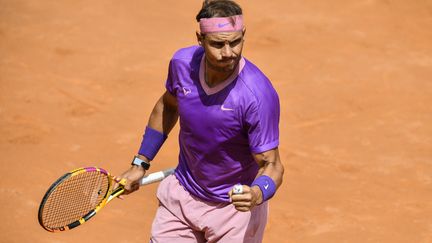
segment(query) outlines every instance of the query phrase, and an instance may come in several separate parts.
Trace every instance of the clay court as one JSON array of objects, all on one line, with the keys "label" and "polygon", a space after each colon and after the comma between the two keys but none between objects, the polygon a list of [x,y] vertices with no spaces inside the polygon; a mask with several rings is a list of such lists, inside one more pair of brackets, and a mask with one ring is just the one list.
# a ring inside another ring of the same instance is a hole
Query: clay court
[{"label": "clay court", "polygon": [[[430,243],[432,239],[432,3],[428,0],[384,0],[266,1],[242,0],[247,31],[244,56],[256,64],[271,80],[281,99],[280,150],[285,170],[284,183],[270,204],[270,216],[263,242],[305,243],[309,242],[348,243],[379,242]],[[48,1],[0,0],[0,148],[1,158],[0,213],[2,217],[0,242],[83,242],[148,242],[151,223],[157,206],[156,185],[147,186],[124,200],[115,200],[85,225],[67,232],[54,234],[44,231],[37,222],[37,210],[44,193],[54,180],[67,171],[84,166],[100,166],[117,175],[125,170],[139,146],[146,122],[154,103],[164,90],[168,61],[178,48],[196,44],[195,35],[197,24],[194,19],[202,1],[183,0],[151,1]],[[178,124],[152,165],[151,172],[175,166],[178,153],[177,142]]]}]

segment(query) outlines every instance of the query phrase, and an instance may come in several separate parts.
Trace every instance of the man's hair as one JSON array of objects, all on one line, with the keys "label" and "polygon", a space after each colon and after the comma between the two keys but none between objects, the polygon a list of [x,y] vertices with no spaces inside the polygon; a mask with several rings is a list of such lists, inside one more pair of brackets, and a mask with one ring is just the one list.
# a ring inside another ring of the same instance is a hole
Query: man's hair
[{"label": "man's hair", "polygon": [[201,18],[223,17],[228,17],[242,14],[242,10],[240,6],[236,3],[234,1],[228,0],[207,0],[203,2],[203,4],[202,8],[196,17],[197,22],[199,22]]}]

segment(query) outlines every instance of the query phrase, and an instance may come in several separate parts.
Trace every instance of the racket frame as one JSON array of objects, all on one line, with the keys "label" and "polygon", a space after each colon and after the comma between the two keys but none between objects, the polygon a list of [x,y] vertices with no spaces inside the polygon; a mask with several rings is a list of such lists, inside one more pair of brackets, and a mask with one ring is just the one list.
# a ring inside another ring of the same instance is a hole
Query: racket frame
[{"label": "racket frame", "polygon": [[[124,189],[121,185],[116,190],[112,191],[114,183],[114,177],[110,175],[107,171],[101,168],[97,167],[85,167],[83,168],[79,168],[65,174],[52,184],[44,196],[40,205],[38,215],[39,224],[46,230],[50,232],[59,232],[69,230],[74,228],[84,223],[90,219],[113,198],[123,193]],[[47,227],[43,224],[43,220],[42,216],[44,208],[46,202],[49,197],[61,183],[71,177],[76,176],[83,173],[87,173],[89,172],[98,172],[107,176],[108,180],[108,188],[101,202],[79,219],[62,227],[54,228]]]},{"label": "racket frame", "polygon": [[[91,218],[98,213],[98,211],[102,208],[109,202],[116,197],[120,195],[124,192],[124,186],[127,180],[119,180],[104,169],[97,167],[85,167],[76,169],[65,174],[55,181],[50,187],[44,196],[40,205],[38,215],[39,224],[46,230],[50,232],[61,232],[72,229],[86,222]],[[87,172],[98,172],[103,174],[107,176],[108,180],[108,188],[102,200],[95,208],[91,210],[79,219],[67,225],[56,228],[52,228],[46,227],[43,223],[42,213],[46,202],[49,197],[61,183],[65,180],[69,178]],[[175,168],[170,168],[165,170],[151,173],[143,177],[140,181],[140,186],[149,184],[154,183],[160,181],[175,172]],[[113,191],[114,182],[119,183],[119,186]]]}]

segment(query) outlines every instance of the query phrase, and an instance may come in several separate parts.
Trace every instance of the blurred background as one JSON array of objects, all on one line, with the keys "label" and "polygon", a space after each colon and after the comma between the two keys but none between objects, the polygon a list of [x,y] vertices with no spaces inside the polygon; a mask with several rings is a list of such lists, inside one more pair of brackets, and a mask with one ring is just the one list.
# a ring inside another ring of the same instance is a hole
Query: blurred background
[{"label": "blurred background", "polygon": [[[432,0],[376,0],[274,1],[241,0],[247,29],[244,56],[257,65],[271,80],[281,99],[280,150],[285,169],[284,184],[270,203],[270,215],[263,242],[408,242],[429,243],[432,239]],[[64,173],[78,167],[97,165],[117,175],[127,169],[139,146],[144,128],[153,105],[163,92],[170,57],[178,48],[195,45],[196,15],[201,7],[201,1],[158,1],[66,0],[60,1],[0,0],[0,188],[1,242],[148,242],[152,219],[157,208],[156,185],[147,186],[124,200],[116,200],[85,225],[68,232],[53,234],[46,232],[38,225],[37,212],[40,201],[50,184]],[[151,167],[153,171],[177,165],[177,125]]]}]

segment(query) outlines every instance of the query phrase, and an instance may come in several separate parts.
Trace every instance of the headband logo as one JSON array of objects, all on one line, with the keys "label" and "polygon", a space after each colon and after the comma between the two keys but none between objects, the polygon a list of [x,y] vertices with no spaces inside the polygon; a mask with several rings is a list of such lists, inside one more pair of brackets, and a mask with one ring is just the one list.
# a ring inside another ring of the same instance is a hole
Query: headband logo
[{"label": "headband logo", "polygon": [[243,29],[243,16],[241,15],[234,15],[236,16],[225,17],[203,18],[199,21],[200,27],[200,31],[204,34],[208,33],[227,32],[231,32],[242,31]]},{"label": "headband logo", "polygon": [[219,29],[220,28],[223,28],[225,26],[230,24],[231,23],[227,23],[223,24],[218,24]]}]

